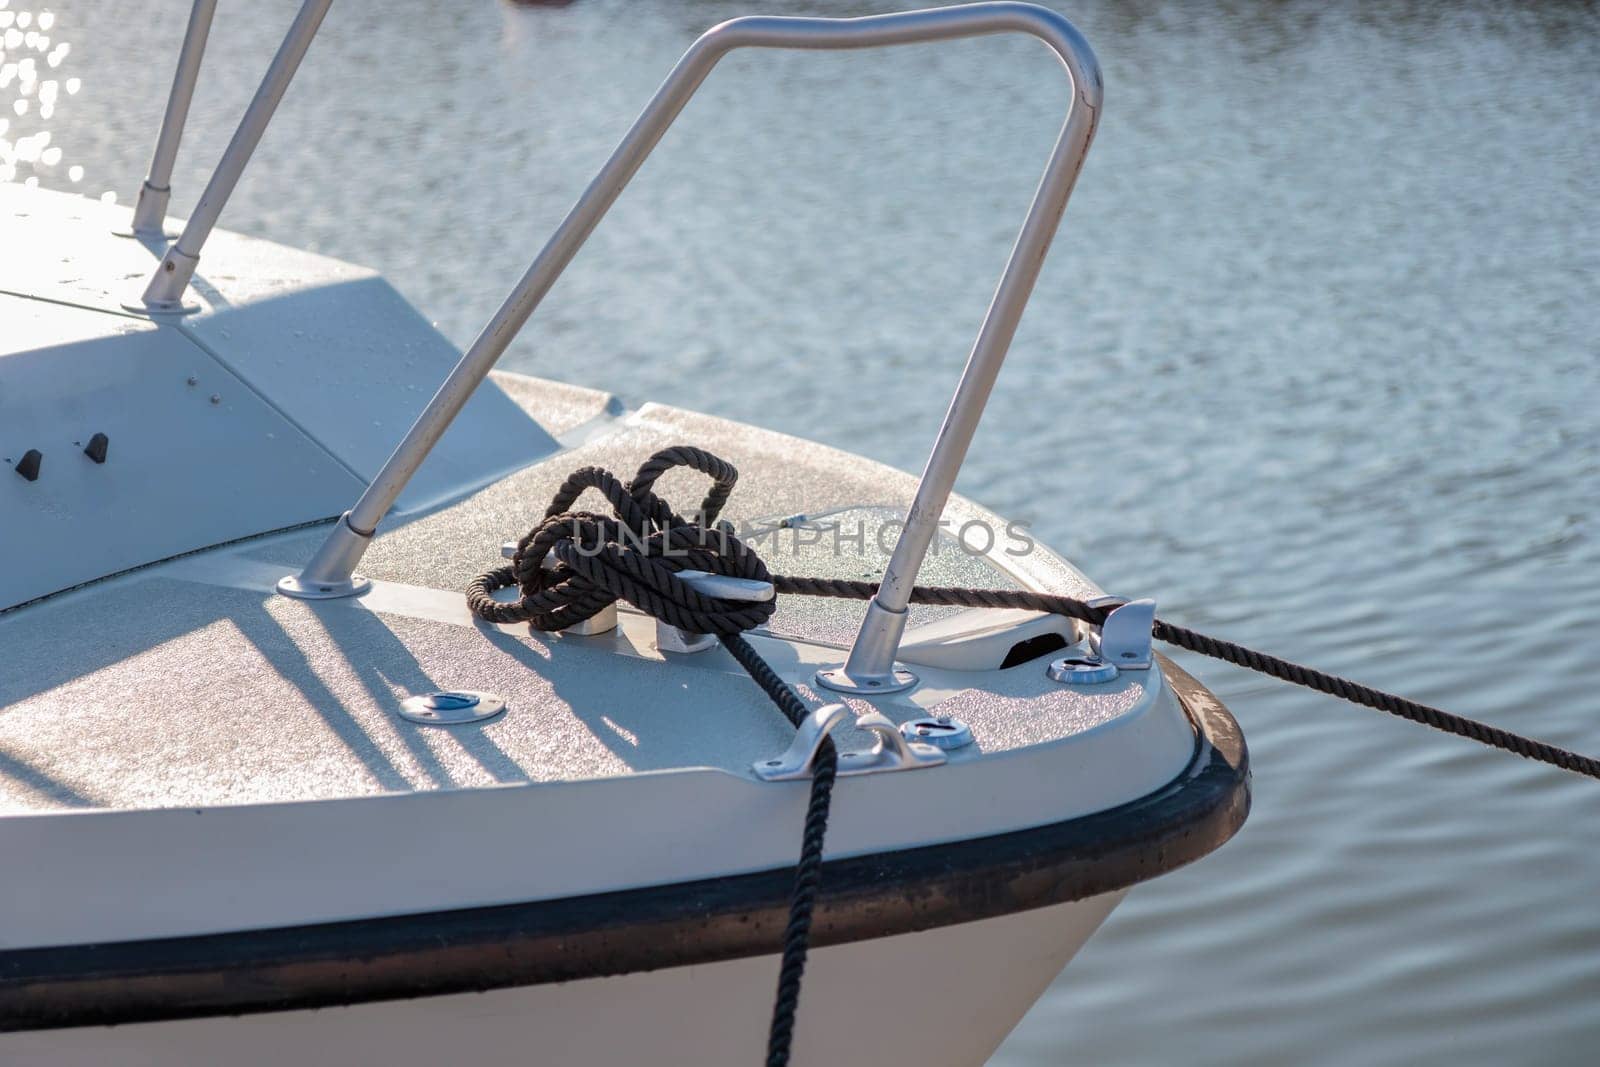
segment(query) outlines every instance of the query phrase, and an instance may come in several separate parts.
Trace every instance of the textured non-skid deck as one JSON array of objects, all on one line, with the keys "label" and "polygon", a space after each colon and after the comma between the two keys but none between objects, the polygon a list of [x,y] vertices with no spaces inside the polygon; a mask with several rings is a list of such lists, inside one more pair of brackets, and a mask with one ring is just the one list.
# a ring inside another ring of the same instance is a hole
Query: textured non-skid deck
[{"label": "textured non-skid deck", "polygon": [[[881,574],[898,531],[885,507],[903,509],[915,491],[914,477],[829,447],[722,419],[658,405],[648,405],[617,424],[614,431],[513,474],[457,503],[417,516],[395,516],[364,557],[361,571],[373,578],[461,591],[474,576],[498,564],[499,544],[520,537],[539,520],[556,489],[571,471],[584,466],[604,466],[626,480],[651,453],[671,445],[692,444],[711,450],[739,468],[740,480],[722,515],[745,532],[774,572],[876,580]],[[1052,553],[1008,532],[1003,519],[956,497],[945,510],[949,524],[919,571],[921,583],[1003,588],[1030,587],[1076,596],[1095,595],[1095,586]],[[827,644],[849,644],[864,609],[859,602],[792,597],[783,599],[768,627],[777,632]],[[288,566],[304,561],[322,538],[323,531],[312,530],[259,545],[250,555]],[[685,512],[698,504],[708,485],[704,477],[680,468],[669,472],[656,484],[656,492]],[[912,626],[949,614],[951,609],[912,607]],[[775,529],[769,522],[802,514],[816,518],[799,528]],[[598,495],[590,495],[579,506],[605,507]],[[520,403],[527,394],[507,388]],[[970,526],[963,548],[962,526]]]},{"label": "textured non-skid deck", "polygon": [[[311,604],[273,595],[271,578],[303,562],[323,534],[320,528],[265,539],[138,571],[0,616],[0,810],[200,806],[609,777],[698,765],[738,772],[786,747],[793,731],[723,651],[667,658],[650,648],[648,619],[626,615],[623,630],[605,639],[552,636],[475,624],[459,595],[469,577],[497,563],[497,546],[534,522],[557,484],[575,467],[597,463],[626,473],[660,446],[693,441],[733,460],[743,474],[727,513],[736,522],[803,512],[822,519],[753,535],[776,571],[873,577],[882,564],[877,531],[910,492],[911,478],[839,452],[705,416],[651,406],[580,445],[431,514],[403,517],[377,539],[362,568],[380,581],[381,596]],[[1089,691],[1054,686],[1037,665],[969,676],[931,669],[919,704],[884,705],[893,718],[911,718],[944,698],[973,726],[979,742],[960,759],[1066,737],[1117,717],[1142,697],[1140,681]],[[769,629],[753,639],[793,682],[806,687],[814,663],[850,641],[863,607],[859,602],[784,597]],[[1041,549],[999,567],[946,539],[921,572],[928,582],[1051,588],[1078,596],[1094,591],[1075,571]],[[488,723],[450,730],[411,724],[395,714],[400,700],[413,693],[452,688],[486,689],[506,697],[511,710]],[[690,507],[704,488],[693,476],[674,471],[659,488]],[[603,416],[606,402],[574,393],[571,406]],[[949,512],[959,522],[988,515],[960,501]]]},{"label": "textured non-skid deck", "polygon": [[[753,761],[782,752],[794,732],[723,651],[666,659],[641,646],[619,655],[610,639],[530,635],[379,610],[351,602],[306,603],[271,594],[151,575],[128,580],[40,608],[24,633],[21,613],[0,622],[13,667],[0,687],[0,810],[100,807],[184,807],[603,777],[707,765],[743,774]],[[980,738],[972,752],[996,752],[1078,733],[1126,712],[1144,693],[1138,681],[1093,692],[1054,686],[1036,665],[983,675],[985,693],[958,693],[949,700]],[[413,693],[454,688],[488,688],[506,698],[511,710],[486,724],[447,729],[412,724],[395,715],[400,700]],[[805,688],[791,647],[768,637],[757,644]],[[899,719],[926,713],[909,703],[884,709]],[[931,680],[958,687],[949,672],[931,672]]]}]

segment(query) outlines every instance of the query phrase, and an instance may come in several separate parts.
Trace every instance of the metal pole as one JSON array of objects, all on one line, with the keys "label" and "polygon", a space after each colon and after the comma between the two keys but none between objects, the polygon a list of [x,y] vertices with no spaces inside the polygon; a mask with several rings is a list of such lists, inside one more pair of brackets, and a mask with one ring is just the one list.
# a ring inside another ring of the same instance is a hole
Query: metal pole
[{"label": "metal pole", "polygon": [[142,295],[146,309],[161,311],[183,311],[182,298],[197,265],[202,248],[315,35],[332,0],[305,0],[178,240],[168,250]]},{"label": "metal pole", "polygon": [[148,174],[141,187],[131,225],[132,235],[163,238],[165,217],[170,198],[171,174],[197,80],[217,0],[194,0],[174,79]]},{"label": "metal pole", "polygon": [[285,594],[313,598],[353,595],[368,584],[353,573],[376,528],[421,463],[721,56],[737,48],[845,49],[896,45],[1011,32],[1033,35],[1053,49],[1070,74],[1074,99],[932,450],[904,529],[845,668],[818,674],[823,685],[866,693],[885,693],[914,683],[908,672],[896,673],[893,662],[905,624],[910,587],[927,548],[1091,141],[1101,106],[1102,86],[1098,64],[1086,41],[1062,15],[1032,4],[1000,2],[845,19],[750,17],[725,22],[704,34],[686,52],[511,293],[450,374],[352,510],[344,515],[300,574],[286,577],[277,586]]}]

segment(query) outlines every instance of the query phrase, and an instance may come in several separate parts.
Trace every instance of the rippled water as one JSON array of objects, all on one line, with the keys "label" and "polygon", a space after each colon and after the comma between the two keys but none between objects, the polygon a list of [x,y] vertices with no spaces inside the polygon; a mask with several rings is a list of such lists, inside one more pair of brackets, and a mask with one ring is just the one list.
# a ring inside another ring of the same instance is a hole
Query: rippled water
[{"label": "rippled water", "polygon": [[[1097,47],[1108,85],[1100,135],[961,482],[967,494],[1024,518],[1114,591],[1155,595],[1169,617],[1570,746],[1600,751],[1594,624],[1600,617],[1600,16],[1591,5],[1230,3],[1208,10],[1175,3],[1092,3],[1067,8]],[[1257,806],[1240,837],[1217,855],[1134,893],[995,1057],[995,1064],[1587,1063],[1600,1041],[1600,787],[1202,661],[1190,665],[1234,708],[1253,746]],[[992,40],[882,55],[735,55],[719,70],[513,349],[512,367],[762,423],[918,467],[1067,101],[1062,76],[1037,45]],[[703,28],[754,3],[585,0],[563,7],[391,2],[337,4],[223,224],[379,266],[459,343],[481,325],[683,47]],[[188,5],[64,1],[0,0],[0,178],[130,198],[146,163]],[[294,7],[223,4],[176,178],[175,207],[191,205]],[[774,7],[842,15],[898,5],[811,1]]]}]

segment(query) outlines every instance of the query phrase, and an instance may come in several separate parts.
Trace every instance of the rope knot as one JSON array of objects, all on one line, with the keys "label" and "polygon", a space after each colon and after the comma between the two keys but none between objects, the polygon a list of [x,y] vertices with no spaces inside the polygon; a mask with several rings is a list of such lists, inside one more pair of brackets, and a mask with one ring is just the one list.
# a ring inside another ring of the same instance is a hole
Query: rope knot
[{"label": "rope knot", "polygon": [[[775,602],[733,601],[702,595],[677,575],[686,569],[771,582],[771,574],[760,557],[737,537],[732,526],[716,519],[738,479],[735,467],[702,449],[679,445],[653,454],[625,487],[614,474],[596,466],[573,471],[557,491],[539,524],[520,540],[511,564],[476,578],[468,590],[469,606],[481,617],[494,622],[527,622],[540,630],[563,630],[592,616],[619,599],[688,632],[733,635],[766,622],[775,609]],[[677,465],[688,467],[710,477],[713,483],[693,521],[684,519],[652,490],[660,476]],[[599,492],[612,507],[611,517],[572,508],[590,488]],[[520,590],[519,600],[507,603],[493,599],[494,590],[514,585]]]}]

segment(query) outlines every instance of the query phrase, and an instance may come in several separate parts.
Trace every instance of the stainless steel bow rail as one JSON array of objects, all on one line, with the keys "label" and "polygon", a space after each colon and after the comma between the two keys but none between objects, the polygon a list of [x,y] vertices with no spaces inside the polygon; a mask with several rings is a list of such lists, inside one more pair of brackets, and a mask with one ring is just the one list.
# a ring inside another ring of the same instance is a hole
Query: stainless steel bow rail
[{"label": "stainless steel bow rail", "polygon": [[[300,9],[180,236],[166,251],[141,296],[124,304],[128,309],[148,313],[185,313],[197,310],[197,305],[184,303],[184,295],[198,265],[200,253],[323,20],[332,0],[304,0]],[[148,178],[142,186],[131,229],[134,236],[162,239],[165,210],[170,198],[171,170],[197,79],[216,0],[195,0]]]},{"label": "stainless steel bow rail", "polygon": [[171,191],[170,186],[172,170],[195,87],[217,0],[194,0],[177,67],[149,171],[140,189],[130,228],[124,235],[165,240],[164,224]]},{"label": "stainless steel bow rail", "polygon": [[[361,592],[369,584],[354,572],[377,527],[411,477],[692,96],[724,55],[740,48],[835,50],[884,47],[998,34],[1025,34],[1046,43],[1067,69],[1073,92],[1067,115],[936,438],[900,536],[845,665],[818,674],[818,682],[832,689],[869,694],[889,693],[915,685],[916,676],[893,662],[906,624],[911,589],[1092,140],[1101,107],[1102,85],[1098,63],[1084,38],[1064,16],[1030,3],[996,2],[846,19],[753,16],[724,22],[699,37],[684,54],[513,290],[461,359],[354,507],[345,514],[301,573],[279,581],[279,592],[303,598],[343,597]],[[198,210],[163,269],[172,279],[181,278],[189,231],[206,217]],[[169,300],[181,297],[159,274],[146,296]]]}]

